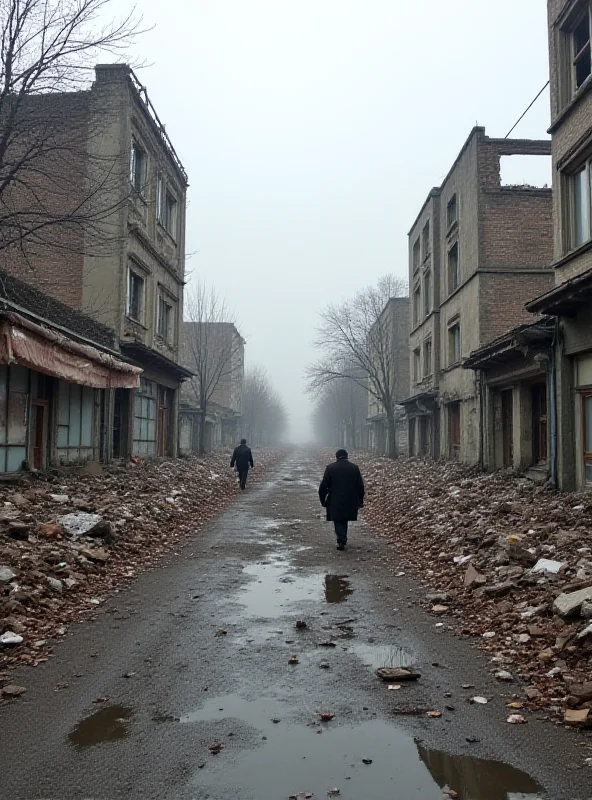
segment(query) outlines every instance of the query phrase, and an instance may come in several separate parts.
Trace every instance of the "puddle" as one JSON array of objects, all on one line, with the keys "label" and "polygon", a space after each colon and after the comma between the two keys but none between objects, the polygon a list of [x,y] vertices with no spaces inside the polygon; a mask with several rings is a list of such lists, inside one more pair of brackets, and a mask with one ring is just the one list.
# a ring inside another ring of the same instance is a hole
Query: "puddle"
[{"label": "puddle", "polygon": [[327,603],[332,604],[341,603],[345,601],[353,592],[348,576],[330,575],[325,575],[325,599]]},{"label": "puddle", "polygon": [[[213,698],[200,710],[182,717],[181,721],[186,724],[236,718],[254,727],[263,736],[259,747],[222,762],[209,759],[204,769],[196,770],[192,785],[217,793],[222,786],[224,796],[235,796],[245,800],[276,800],[297,791],[310,790],[319,798],[325,797],[329,786],[339,786],[343,800],[385,800],[389,798],[416,798],[420,800],[441,800],[444,785],[454,789],[462,800],[543,800],[539,785],[526,774],[502,763],[449,754],[424,748],[394,724],[381,721],[371,721],[352,726],[323,726],[320,740],[317,725],[289,724],[288,711],[280,703],[265,697],[249,702],[236,695]],[[363,765],[363,759],[372,759],[372,765]],[[311,722],[316,714],[310,709]]]},{"label": "puddle", "polygon": [[396,668],[414,667],[414,660],[411,654],[403,648],[397,645],[382,645],[360,644],[353,647],[352,650],[365,665],[376,669],[385,667]]},{"label": "puddle", "polygon": [[82,720],[68,735],[68,742],[77,749],[81,750],[101,743],[117,741],[126,738],[129,733],[130,719],[132,715],[132,709],[121,706],[109,706],[98,711]]},{"label": "puddle", "polygon": [[499,762],[465,756],[454,756],[444,752],[428,749],[418,743],[417,747],[420,758],[440,787],[447,786],[457,792],[463,800],[522,800],[540,798],[540,786],[528,775],[509,765]]},{"label": "puddle", "polygon": [[317,601],[321,599],[321,587],[318,575],[306,576],[289,572],[289,562],[281,562],[277,556],[271,556],[267,563],[250,565],[244,568],[243,572],[255,579],[239,592],[237,601],[245,607],[245,613],[249,616],[266,618],[283,616],[299,604],[308,601]]}]

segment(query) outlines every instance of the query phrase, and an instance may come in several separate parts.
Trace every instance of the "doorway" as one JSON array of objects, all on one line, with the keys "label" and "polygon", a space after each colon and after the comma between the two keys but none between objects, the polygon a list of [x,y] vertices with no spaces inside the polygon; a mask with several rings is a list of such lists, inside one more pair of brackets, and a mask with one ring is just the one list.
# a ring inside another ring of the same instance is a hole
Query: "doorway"
[{"label": "doorway", "polygon": [[39,470],[44,470],[47,465],[47,445],[48,423],[48,415],[49,405],[48,401],[34,399],[32,402],[31,416],[32,442],[32,468]]},{"label": "doorway", "polygon": [[502,467],[508,468],[513,466],[514,449],[513,440],[513,389],[501,391],[502,436]]},{"label": "doorway", "polygon": [[533,385],[531,392],[532,402],[532,424],[533,464],[535,465],[547,461],[548,455],[548,426],[547,403],[547,387],[545,383]]},{"label": "doorway", "polygon": [[460,402],[451,403],[448,410],[449,416],[449,433],[450,457],[455,460],[458,460],[460,456],[461,440],[461,421]]},{"label": "doorway", "polygon": [[114,395],[114,413],[113,430],[112,457],[116,459],[127,458],[129,450],[130,410],[130,390],[126,389],[116,389]]}]

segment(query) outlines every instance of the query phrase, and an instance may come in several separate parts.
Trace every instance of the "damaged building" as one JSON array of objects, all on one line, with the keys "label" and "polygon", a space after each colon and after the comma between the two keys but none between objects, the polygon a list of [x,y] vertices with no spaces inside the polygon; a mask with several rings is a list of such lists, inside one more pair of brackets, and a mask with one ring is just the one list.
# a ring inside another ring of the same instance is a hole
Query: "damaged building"
[{"label": "damaged building", "polygon": [[134,393],[139,385],[141,369],[123,360],[115,348],[113,332],[102,324],[4,273],[0,273],[0,473],[10,473],[25,469],[44,470],[51,466],[69,465],[105,459],[108,450],[107,429],[104,423],[111,393],[119,391]]},{"label": "damaged building", "polygon": [[[549,141],[496,139],[486,136],[484,127],[474,128],[442,184],[430,192],[409,233],[409,276],[411,303],[409,348],[411,380],[411,390],[404,402],[408,424],[410,454],[425,457],[458,459],[469,464],[485,463],[485,431],[483,387],[478,371],[465,369],[463,363],[468,356],[519,325],[533,321],[524,308],[526,301],[552,284],[551,260],[552,244],[552,200],[550,187],[505,179],[507,162],[517,156],[533,159],[547,168],[551,150]],[[506,402],[504,414],[513,415]]]},{"label": "damaged building", "polygon": [[[187,176],[161,121],[134,73],[124,64],[97,65],[93,85],[86,91],[52,93],[28,97],[23,112],[51,128],[53,138],[62,143],[58,156],[42,156],[47,173],[53,175],[52,186],[41,185],[27,196],[13,199],[23,207],[23,212],[42,215],[64,224],[47,241],[34,238],[3,249],[1,266],[11,274],[86,315],[112,331],[112,350],[142,373],[135,389],[114,383],[105,397],[101,412],[104,430],[101,455],[106,460],[132,457],[176,456],[178,445],[178,413],[181,382],[191,376],[180,360],[181,327],[185,273],[185,212]],[[31,186],[43,171],[38,164],[27,177]]]},{"label": "damaged building", "polygon": [[550,468],[552,481],[565,490],[592,487],[592,327],[590,323],[592,307],[592,5],[588,0],[548,0],[550,65],[551,125],[553,164],[553,214],[554,248],[552,259],[554,285],[527,304],[530,312],[552,316],[555,328],[551,370],[554,390],[551,396],[554,423],[552,432],[553,452]]}]

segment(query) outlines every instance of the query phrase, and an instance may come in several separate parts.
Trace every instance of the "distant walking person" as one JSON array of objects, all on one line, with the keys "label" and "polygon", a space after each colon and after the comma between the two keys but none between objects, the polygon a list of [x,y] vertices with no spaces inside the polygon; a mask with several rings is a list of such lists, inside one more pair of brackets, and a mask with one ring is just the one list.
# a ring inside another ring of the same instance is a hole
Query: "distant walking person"
[{"label": "distant walking person", "polygon": [[347,450],[341,449],[336,452],[336,461],[326,467],[323,478],[319,487],[319,496],[321,504],[326,510],[328,521],[333,521],[337,540],[337,550],[344,550],[347,543],[348,527],[348,522],[357,520],[359,509],[363,507],[365,491],[364,483],[359,467],[348,460]]},{"label": "distant walking person", "polygon": [[239,475],[240,486],[241,490],[245,490],[249,467],[254,468],[253,458],[251,449],[247,445],[246,439],[241,439],[240,445],[236,447],[233,453],[231,463],[231,468],[235,467]]}]

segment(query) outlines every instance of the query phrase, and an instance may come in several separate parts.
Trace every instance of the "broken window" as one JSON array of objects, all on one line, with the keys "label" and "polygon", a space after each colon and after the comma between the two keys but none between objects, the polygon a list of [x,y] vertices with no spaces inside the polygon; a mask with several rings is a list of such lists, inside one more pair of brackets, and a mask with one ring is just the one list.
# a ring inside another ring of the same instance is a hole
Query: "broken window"
[{"label": "broken window", "polygon": [[166,185],[163,179],[160,176],[157,180],[156,197],[156,216],[157,220],[173,238],[176,238],[177,230],[177,215],[178,203],[176,198]]},{"label": "broken window", "polygon": [[430,222],[431,221],[427,220],[423,228],[422,233],[422,246],[423,260],[425,261],[431,253],[430,232]]},{"label": "broken window", "polygon": [[424,344],[424,352],[423,375],[425,378],[432,374],[432,343],[431,339],[427,339]]},{"label": "broken window", "polygon": [[572,57],[572,79],[574,91],[578,90],[590,75],[592,64],[591,60],[590,23],[590,4],[587,2],[585,10],[573,27],[571,35]]},{"label": "broken window", "polygon": [[144,279],[130,268],[128,272],[127,312],[127,316],[138,322],[143,322],[144,312]]},{"label": "broken window", "polygon": [[163,297],[159,295],[158,306],[157,333],[165,342],[170,342],[172,338],[173,326],[173,306]]},{"label": "broken window", "polygon": [[454,223],[458,221],[457,198],[456,194],[453,194],[449,200],[447,204],[447,228],[450,229]]},{"label": "broken window", "polygon": [[452,365],[458,363],[461,358],[461,332],[459,323],[456,323],[448,329],[448,334],[449,364]]},{"label": "broken window", "polygon": [[146,181],[146,173],[147,159],[145,151],[139,145],[136,141],[132,141],[130,161],[130,181],[134,189],[139,193],[143,194]]},{"label": "broken window", "polygon": [[450,249],[448,252],[448,290],[450,294],[458,288],[460,281],[459,247],[458,242],[456,242]]},{"label": "broken window", "polygon": [[157,384],[153,381],[140,377],[140,388],[135,391],[134,404],[133,435],[133,454],[144,456],[156,455],[157,425]]},{"label": "broken window", "polygon": [[501,185],[507,187],[536,188],[549,188],[552,184],[552,163],[550,155],[518,154],[500,156],[500,177]]},{"label": "broken window", "polygon": [[430,314],[432,305],[432,301],[431,297],[432,293],[432,289],[431,270],[427,270],[424,275],[424,316],[428,316]]},{"label": "broken window", "polygon": [[413,246],[412,259],[413,270],[415,271],[419,268],[420,264],[420,242],[419,237],[415,242]]},{"label": "broken window", "polygon": [[421,286],[422,285],[418,284],[414,291],[413,296],[413,324],[414,326],[418,325],[420,321],[421,309]]},{"label": "broken window", "polygon": [[413,379],[415,383],[419,383],[421,379],[421,352],[419,347],[413,351]]}]

